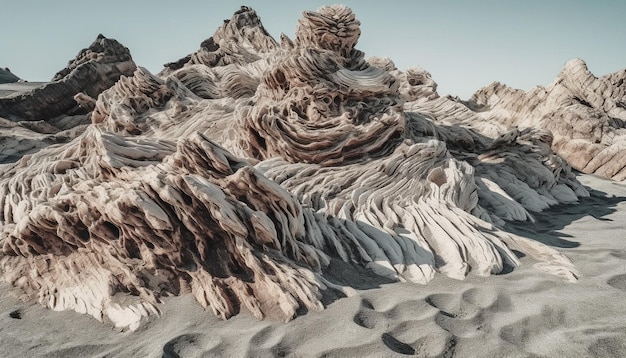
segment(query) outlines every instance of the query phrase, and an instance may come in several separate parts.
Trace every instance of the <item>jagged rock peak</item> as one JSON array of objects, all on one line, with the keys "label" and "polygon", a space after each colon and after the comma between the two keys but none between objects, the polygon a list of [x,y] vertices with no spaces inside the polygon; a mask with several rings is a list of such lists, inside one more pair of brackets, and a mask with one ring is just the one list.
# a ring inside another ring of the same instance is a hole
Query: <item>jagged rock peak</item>
[{"label": "jagged rock peak", "polygon": [[177,70],[188,64],[203,64],[210,67],[221,66],[232,64],[243,64],[253,62],[277,48],[278,44],[265,29],[256,11],[249,7],[243,5],[230,19],[224,20],[224,24],[217,28],[212,37],[205,40],[200,44],[200,49],[194,53],[173,62],[165,64],[166,69],[160,74],[166,74],[173,70]]},{"label": "jagged rock peak", "polygon": [[245,6],[241,6],[239,10],[235,11],[232,18],[229,20],[224,20],[224,25],[230,25],[234,26],[238,29],[241,29],[245,27],[258,27],[263,30],[266,35],[268,35],[263,26],[260,19],[257,14],[256,11],[249,7]]},{"label": "jagged rock peak", "polygon": [[92,61],[103,63],[114,63],[119,62],[132,61],[132,57],[129,49],[121,44],[117,40],[108,38],[101,34],[99,34],[92,44],[87,48],[81,50],[73,60],[69,61],[67,66],[56,74],[52,79],[52,81],[56,81],[60,80],[69,74],[73,70],[82,64]]},{"label": "jagged rock peak", "polygon": [[357,43],[361,33],[360,28],[360,22],[356,19],[355,15],[350,8],[343,5],[332,5],[319,8],[317,12],[307,11],[303,11],[303,17],[298,21],[298,25],[296,31],[296,45],[310,45],[325,49],[334,51],[340,54],[344,57],[349,57]]},{"label": "jagged rock peak", "polygon": [[0,68],[0,84],[3,83],[11,83],[20,81],[21,79],[14,74],[8,69],[10,68]]},{"label": "jagged rock peak", "polygon": [[235,40],[250,44],[254,46],[255,50],[262,52],[267,52],[273,50],[277,45],[276,41],[272,38],[264,27],[259,16],[257,15],[256,11],[251,8],[243,5],[239,10],[234,13],[230,20],[225,20],[223,25],[216,30],[212,38],[216,44],[223,46],[222,41],[226,42]]},{"label": "jagged rock peak", "polygon": [[560,76],[570,76],[580,72],[580,71],[591,74],[585,61],[579,58],[575,58],[566,62],[561,71]]}]

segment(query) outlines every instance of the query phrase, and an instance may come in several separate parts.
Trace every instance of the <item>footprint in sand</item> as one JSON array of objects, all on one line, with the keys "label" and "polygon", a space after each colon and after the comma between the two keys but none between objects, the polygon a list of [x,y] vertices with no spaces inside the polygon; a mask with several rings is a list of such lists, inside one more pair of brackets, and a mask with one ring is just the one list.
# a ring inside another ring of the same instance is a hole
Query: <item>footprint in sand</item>
[{"label": "footprint in sand", "polygon": [[504,312],[511,309],[510,301],[504,296],[499,294],[494,290],[474,288],[470,288],[461,294],[434,294],[427,297],[426,302],[435,308],[439,310],[435,318],[436,323],[445,330],[458,337],[474,337],[486,334],[485,330],[489,329],[487,316],[491,315],[497,312]]},{"label": "footprint in sand", "polygon": [[438,310],[433,308],[431,305],[424,300],[411,300],[407,301],[401,302],[387,310],[383,312],[385,317],[389,320],[396,321],[400,320],[404,320],[407,318],[405,316],[407,312],[411,312],[411,320],[418,320],[431,319],[436,313],[437,315]]},{"label": "footprint in sand", "polygon": [[381,338],[384,344],[390,349],[397,353],[404,354],[410,354],[418,356],[443,356],[455,346],[457,338],[449,332],[436,324],[435,320],[431,317],[423,320],[410,320],[402,322],[389,331],[383,334]]},{"label": "footprint in sand", "polygon": [[415,355],[415,348],[408,344],[402,342],[397,339],[392,335],[388,333],[384,333],[381,338],[384,344],[393,351],[397,353],[408,355]]},{"label": "footprint in sand", "polygon": [[617,289],[624,290],[626,290],[626,274],[620,274],[622,275],[618,275],[614,276],[608,280],[607,279],[607,284]]},{"label": "footprint in sand", "polygon": [[434,294],[427,297],[426,301],[434,307],[440,310],[435,317],[436,323],[445,330],[459,337],[473,337],[477,335],[483,327],[481,325],[483,321],[482,313],[482,309],[474,304],[463,300],[461,295],[449,294]]},{"label": "footprint in sand", "polygon": [[288,353],[283,345],[284,333],[272,326],[267,326],[255,333],[250,340],[249,344],[250,348],[246,355],[248,356],[261,357],[273,357],[284,356]]},{"label": "footprint in sand", "polygon": [[353,318],[354,323],[360,326],[365,328],[372,329],[378,324],[385,319],[383,314],[375,310],[374,307],[370,301],[366,299],[362,299],[361,304],[357,312]]},{"label": "footprint in sand", "polygon": [[189,334],[183,334],[172,339],[164,345],[162,357],[165,358],[171,358],[184,357],[196,355],[199,351],[208,353],[220,345],[222,341],[220,337],[213,336],[199,333],[193,333]]},{"label": "footprint in sand", "polygon": [[483,309],[493,312],[506,312],[512,310],[510,299],[506,296],[489,289],[485,289],[471,288],[462,293],[462,299],[467,302]]},{"label": "footprint in sand", "polygon": [[488,308],[492,306],[496,302],[498,298],[497,293],[491,290],[474,288],[470,288],[462,293],[461,297],[463,301],[477,306],[483,308]]},{"label": "footprint in sand", "polygon": [[373,304],[367,299],[363,299],[357,312],[352,320],[361,327],[380,331],[384,329],[381,334],[381,342],[393,352],[405,355],[430,356],[446,356],[453,355],[459,337],[475,337],[482,334],[485,310],[493,311],[509,309],[508,300],[503,299],[495,292],[472,288],[460,294],[433,294],[421,300],[412,300],[399,303],[391,307],[387,307],[385,311],[377,311]]},{"label": "footprint in sand", "polygon": [[392,322],[405,321],[407,312],[411,313],[410,320],[415,321],[432,318],[437,312],[433,307],[423,300],[413,300],[401,302],[391,307],[384,311],[380,311],[376,310],[371,302],[367,299],[363,299],[359,308],[353,319],[356,324],[366,328],[371,329],[384,322]]},{"label": "footprint in sand", "polygon": [[538,342],[542,342],[549,345],[549,332],[554,333],[555,330],[560,329],[566,325],[566,315],[564,307],[557,309],[547,306],[543,306],[540,314],[531,315],[506,326],[502,327],[499,334],[502,339],[524,349],[526,345],[533,341]]}]

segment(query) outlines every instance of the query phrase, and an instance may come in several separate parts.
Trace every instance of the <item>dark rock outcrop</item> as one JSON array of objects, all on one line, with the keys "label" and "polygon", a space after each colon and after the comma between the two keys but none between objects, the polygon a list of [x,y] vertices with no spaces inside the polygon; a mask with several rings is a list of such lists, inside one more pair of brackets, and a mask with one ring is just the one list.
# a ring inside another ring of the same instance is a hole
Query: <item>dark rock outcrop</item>
[{"label": "dark rock outcrop", "polygon": [[[95,41],[87,48],[80,51],[76,58],[68,63],[67,67],[56,74],[51,82],[26,92],[19,92],[0,99],[0,116],[14,121],[25,120],[33,121],[46,120],[63,115],[86,113],[92,109],[90,101],[80,100],[86,96],[95,99],[101,92],[110,87],[123,75],[131,75],[136,68],[128,49],[115,40],[99,35]],[[80,104],[86,104],[86,108],[82,108]],[[79,101],[74,99],[79,94]]]},{"label": "dark rock outcrop", "polygon": [[10,68],[0,68],[0,84],[7,83],[12,83],[20,81],[20,78],[13,74],[9,69]]}]

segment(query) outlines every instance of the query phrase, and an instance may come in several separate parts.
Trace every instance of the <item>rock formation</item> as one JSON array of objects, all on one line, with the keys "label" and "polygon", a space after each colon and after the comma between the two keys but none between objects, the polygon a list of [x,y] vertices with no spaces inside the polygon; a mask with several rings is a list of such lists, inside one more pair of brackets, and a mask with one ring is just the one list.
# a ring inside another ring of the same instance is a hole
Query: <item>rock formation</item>
[{"label": "rock formation", "polygon": [[584,61],[577,59],[567,62],[554,82],[545,87],[536,87],[527,92],[516,90],[499,83],[494,83],[476,92],[468,102],[468,107],[486,122],[497,124],[503,127],[542,128],[551,131],[553,136],[552,148],[576,169],[586,173],[591,173],[621,181],[626,180],[626,157],[622,154],[625,147],[626,99],[626,70],[621,71],[598,78],[589,71]]},{"label": "rock formation", "polygon": [[278,45],[265,29],[255,11],[243,5],[230,20],[225,20],[223,25],[216,30],[213,36],[203,41],[198,51],[171,63],[165,64],[165,69],[161,72],[162,76],[173,70],[179,69],[185,65],[200,64],[210,67],[223,66],[231,64],[241,65],[250,63],[266,56],[274,50]]},{"label": "rock formation", "polygon": [[348,7],[337,5],[302,14],[294,41],[282,34],[280,44],[268,36],[255,12],[243,6],[195,53],[168,66],[157,76],[140,67],[99,95],[90,116],[92,124],[71,142],[46,148],[0,170],[0,232],[2,277],[40,303],[57,310],[72,309],[135,330],[142,318],[157,313],[160,296],[191,292],[202,305],[225,319],[245,308],[257,316],[292,318],[300,308],[321,309],[324,292],[343,289],[324,276],[330,260],[342,260],[396,280],[427,283],[438,273],[462,280],[469,273],[486,276],[520,265],[516,251],[534,258],[537,268],[573,281],[578,273],[570,261],[550,246],[500,230],[508,220],[533,220],[532,213],[560,203],[574,203],[588,192],[576,181],[567,162],[551,151],[553,135],[544,129],[522,128],[501,132],[502,124],[464,123],[463,119],[482,118],[461,101],[439,96],[429,73],[418,67],[399,72],[391,60],[380,58],[366,59],[356,46],[360,33],[359,22]]},{"label": "rock formation", "polygon": [[20,78],[13,74],[9,69],[10,68],[0,68],[0,84],[7,83],[12,83],[20,81]]},{"label": "rock formation", "polygon": [[[80,51],[76,58],[68,63],[67,67],[56,74],[51,82],[25,93],[19,92],[13,95],[0,98],[0,116],[12,120],[47,120],[59,116],[80,112],[81,97],[88,96],[95,99],[104,90],[111,86],[123,75],[131,75],[136,67],[131,57],[129,50],[115,40],[99,35],[95,41],[87,48]],[[79,94],[79,103],[73,98]],[[86,110],[92,109],[87,106]]]}]

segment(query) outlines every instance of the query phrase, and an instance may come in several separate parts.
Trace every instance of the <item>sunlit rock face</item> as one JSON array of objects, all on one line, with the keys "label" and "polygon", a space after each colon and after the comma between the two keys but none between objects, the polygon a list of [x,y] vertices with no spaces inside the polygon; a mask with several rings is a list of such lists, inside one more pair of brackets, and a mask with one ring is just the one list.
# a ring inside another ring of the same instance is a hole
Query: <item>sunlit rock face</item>
[{"label": "sunlit rock face", "polygon": [[516,90],[499,83],[495,83],[476,92],[468,102],[469,107],[478,112],[481,119],[507,127],[543,128],[551,131],[553,136],[552,149],[578,170],[621,181],[626,179],[626,157],[622,155],[624,147],[626,112],[626,71],[624,70],[598,78],[589,71],[584,61],[577,59],[567,62],[554,82],[545,87],[537,87],[527,92]]},{"label": "sunlit rock face", "polygon": [[157,314],[160,297],[191,292],[199,303],[225,319],[245,309],[260,317],[293,318],[300,309],[322,309],[324,293],[345,290],[325,275],[330,261],[338,259],[392,279],[426,284],[438,273],[461,280],[468,274],[488,276],[519,265],[518,253],[532,257],[540,270],[574,281],[578,274],[572,263],[552,247],[500,230],[507,220],[533,220],[533,213],[560,203],[574,203],[587,193],[572,174],[569,164],[552,151],[553,134],[541,128],[515,128],[502,132],[500,122],[489,125],[465,103],[438,95],[430,74],[417,66],[400,72],[389,58],[366,59],[356,46],[360,33],[359,22],[349,8],[335,5],[304,13],[293,40],[283,35],[278,43],[267,34],[254,10],[242,6],[196,53],[169,65],[157,76],[140,67],[99,95],[88,117],[92,123],[69,143],[50,146],[0,170],[0,232],[2,277],[40,303],[56,310],[72,309],[134,330],[146,316]]}]

